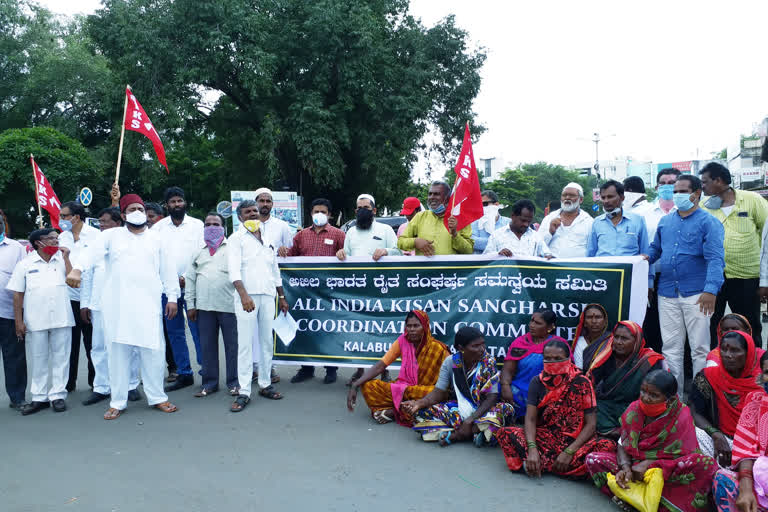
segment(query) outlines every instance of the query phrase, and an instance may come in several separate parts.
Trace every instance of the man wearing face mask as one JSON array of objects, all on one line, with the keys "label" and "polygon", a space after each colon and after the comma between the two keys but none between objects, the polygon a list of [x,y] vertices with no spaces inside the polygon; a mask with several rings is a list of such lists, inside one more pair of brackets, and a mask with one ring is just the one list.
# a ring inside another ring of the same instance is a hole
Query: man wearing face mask
[{"label": "man wearing face mask", "polygon": [[234,311],[233,297],[235,289],[228,275],[228,249],[225,234],[225,219],[216,212],[210,212],[206,217],[204,223],[204,244],[193,257],[190,267],[185,276],[186,288],[186,299],[189,307],[188,318],[199,323],[200,338],[203,362],[202,388],[194,395],[198,397],[204,397],[217,391],[219,386],[219,332],[221,331],[225,350],[226,384],[231,395],[236,396],[238,392],[237,349],[237,323]]},{"label": "man wearing face mask", "polygon": [[686,334],[690,345],[694,376],[704,368],[710,348],[709,330],[710,318],[715,308],[716,297],[724,280],[724,230],[722,224],[710,214],[699,208],[702,191],[701,181],[695,175],[681,175],[675,184],[673,198],[677,210],[661,219],[649,251],[649,264],[659,263],[660,273],[658,283],[659,318],[662,338],[662,352],[679,384],[684,385],[684,371],[683,362]]},{"label": "man wearing face mask", "polygon": [[472,234],[472,238],[474,242],[473,250],[475,254],[482,254],[485,249],[489,238],[493,232],[504,227],[509,223],[510,219],[499,215],[500,204],[496,193],[491,190],[486,190],[480,193],[483,205],[483,217],[475,221],[471,224]]},{"label": "man wearing face mask", "polygon": [[[675,209],[673,197],[674,193],[674,185],[681,173],[677,168],[664,168],[658,172],[656,189],[658,194],[657,199],[644,215],[649,241],[653,241],[660,220]],[[659,323],[658,296],[658,285],[660,266],[658,262],[651,266],[651,271],[654,276],[654,283],[653,290],[649,290],[649,301],[643,325],[644,336],[648,347],[660,353],[662,349],[661,333]]]},{"label": "man wearing face mask", "polygon": [[605,213],[594,220],[587,247],[587,257],[604,256],[635,256],[647,253],[649,244],[644,220],[636,215],[623,213],[624,189],[622,183],[614,180],[609,180],[600,187],[600,195]]},{"label": "man wearing face mask", "polygon": [[[108,271],[102,294],[105,336],[110,342],[108,360],[111,390],[110,407],[104,415],[104,420],[114,420],[122,414],[127,404],[133,351],[138,349],[143,387],[149,405],[165,413],[175,412],[178,408],[170,403],[163,389],[165,359],[162,326],[163,317],[173,319],[177,313],[177,301],[180,294],[176,265],[156,230],[149,230],[143,201],[137,194],[127,194],[120,199],[120,207],[127,227],[106,230],[74,267],[67,278],[69,286],[80,287],[82,271],[91,269],[104,257]],[[159,296],[164,289],[168,300],[164,307]]]},{"label": "man wearing face mask", "polygon": [[[329,225],[328,220],[331,213],[331,204],[329,200],[322,198],[317,198],[311,204],[311,213],[313,225],[302,230],[294,236],[293,245],[288,252],[287,256],[334,256],[344,248],[346,236],[342,230]],[[314,374],[314,366],[300,366],[299,371],[292,377],[291,382],[296,383],[313,378]],[[327,366],[326,371],[325,382],[331,383],[337,381],[337,367]]]},{"label": "man wearing face mask", "polygon": [[233,412],[241,412],[250,401],[253,358],[252,353],[254,331],[258,328],[261,353],[259,361],[260,366],[258,379],[259,395],[272,400],[282,399],[283,395],[274,388],[270,378],[270,371],[272,359],[272,346],[270,342],[275,314],[275,295],[277,295],[281,315],[287,313],[289,309],[282,285],[282,280],[274,249],[266,245],[261,236],[261,224],[258,218],[259,213],[256,201],[246,200],[237,205],[237,213],[244,226],[228,239],[228,273],[235,290],[234,299],[234,309],[237,322],[238,350],[238,379],[239,387],[238,396],[229,409]]},{"label": "man wearing face mask", "polygon": [[356,217],[356,224],[347,231],[343,248],[335,253],[339,260],[345,260],[347,256],[355,257],[364,256],[370,256],[376,262],[386,255],[395,256],[403,254],[397,247],[397,238],[394,231],[390,227],[375,220],[376,208],[373,196],[366,194],[362,194],[357,198]]},{"label": "man wearing face mask", "polygon": [[18,242],[8,237],[5,217],[0,210],[0,348],[2,355],[5,380],[5,388],[10,400],[9,407],[20,410],[25,404],[25,392],[27,385],[27,369],[25,349],[24,343],[20,343],[16,336],[15,329],[15,318],[13,306],[13,299],[14,293],[6,288],[16,265],[25,258],[26,252],[23,246]]},{"label": "man wearing face mask", "polygon": [[[52,229],[40,229],[32,232],[29,237],[29,242],[36,251],[26,256],[15,268],[7,286],[14,294],[13,303],[16,335],[20,344],[25,339],[29,356],[32,402],[21,409],[22,415],[29,415],[51,406],[56,413],[66,410],[66,381],[68,377],[69,357],[74,319],[65,280],[66,274],[71,268],[68,248],[59,247],[56,231]],[[48,388],[49,377],[52,384]]]},{"label": "man wearing face mask", "polygon": [[752,334],[757,346],[762,346],[759,292],[760,270],[761,238],[768,214],[768,205],[761,196],[753,192],[733,189],[731,185],[731,175],[727,168],[715,162],[710,162],[699,173],[702,183],[704,196],[710,196],[702,205],[707,212],[711,214],[722,223],[725,230],[725,281],[718,295],[714,313],[711,319],[710,330],[711,349],[718,345],[717,327],[724,313],[727,304],[732,312],[740,314],[747,318],[753,330]]},{"label": "man wearing face mask", "polygon": [[451,189],[447,183],[440,181],[434,181],[430,187],[428,193],[428,201],[429,210],[418,213],[408,224],[406,229],[398,240],[398,248],[404,251],[415,250],[416,255],[424,256],[466,254],[472,254],[474,244],[471,224],[457,231],[458,220],[454,217],[449,218],[448,223],[449,229],[446,229],[443,218],[449,205]]},{"label": "man wearing face mask", "polygon": [[[62,232],[59,238],[59,245],[69,249],[72,263],[77,263],[83,253],[94,239],[99,236],[99,230],[85,223],[86,214],[83,206],[78,202],[65,202],[61,208],[59,226]],[[77,379],[81,336],[86,353],[88,368],[88,384],[92,389],[95,372],[91,356],[92,341],[92,324],[83,321],[80,315],[80,290],[75,288],[69,288],[70,301],[76,325],[72,329],[72,345],[70,353],[69,375],[66,389],[70,392],[74,391]]]},{"label": "man wearing face mask", "polygon": [[538,232],[554,257],[563,258],[586,257],[587,253],[587,243],[594,219],[580,207],[584,199],[584,194],[582,186],[573,182],[567,184],[562,191],[560,208],[550,213],[543,219]]},{"label": "man wearing face mask", "polygon": [[[192,256],[203,244],[203,222],[186,214],[186,204],[184,192],[180,187],[170,187],[165,192],[165,202],[170,215],[154,223],[153,230],[158,233],[166,251],[171,254],[175,263],[181,292],[178,306],[186,311],[187,307],[184,295],[185,285],[184,275],[191,264]],[[184,316],[180,314],[172,319],[166,319],[166,327],[176,363],[178,378],[166,388],[168,392],[191,386],[194,382],[186,336]],[[202,362],[198,327],[195,321],[188,319],[188,324],[195,348],[198,364],[202,366]]]},{"label": "man wearing face mask", "polygon": [[622,205],[625,212],[631,213],[643,217],[654,205],[646,200],[646,195],[645,184],[642,178],[638,176],[630,176],[623,181],[625,193]]}]

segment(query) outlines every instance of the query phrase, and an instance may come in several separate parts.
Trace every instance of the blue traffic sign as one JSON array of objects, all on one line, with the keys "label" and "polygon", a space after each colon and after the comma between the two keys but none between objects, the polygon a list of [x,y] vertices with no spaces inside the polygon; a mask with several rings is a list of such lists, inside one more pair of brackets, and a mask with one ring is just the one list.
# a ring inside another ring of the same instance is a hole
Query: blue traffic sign
[{"label": "blue traffic sign", "polygon": [[90,205],[93,197],[92,192],[88,187],[84,187],[79,194],[79,201],[82,206],[86,207]]},{"label": "blue traffic sign", "polygon": [[592,205],[592,210],[596,212],[599,210],[599,205],[595,204]]}]

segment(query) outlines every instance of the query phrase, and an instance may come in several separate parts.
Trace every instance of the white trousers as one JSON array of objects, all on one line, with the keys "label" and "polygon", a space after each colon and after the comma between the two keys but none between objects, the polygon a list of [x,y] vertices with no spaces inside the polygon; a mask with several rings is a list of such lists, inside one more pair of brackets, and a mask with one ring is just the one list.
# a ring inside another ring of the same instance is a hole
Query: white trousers
[{"label": "white trousers", "polygon": [[[92,341],[91,358],[95,372],[93,384],[94,392],[105,395],[109,395],[111,391],[109,374],[108,351],[108,345],[105,339],[105,333],[103,321],[103,315],[101,311],[91,310],[91,320],[93,328]],[[137,388],[139,383],[139,356],[138,347],[134,347],[131,355],[130,364],[130,371],[129,390],[133,390]]]},{"label": "white trousers", "polygon": [[275,316],[275,297],[266,295],[250,295],[254,302],[256,308],[250,313],[244,311],[239,296],[235,295],[235,312],[237,321],[238,339],[238,378],[241,395],[250,396],[253,367],[253,346],[254,334],[258,328],[258,338],[267,342],[260,343],[259,371],[258,384],[260,388],[267,388],[271,383],[272,343],[267,341],[271,339],[273,321]]},{"label": "white trousers", "polygon": [[[30,367],[32,401],[45,402],[67,398],[66,386],[69,376],[69,363],[71,348],[71,326],[52,329],[26,332],[27,359]],[[48,388],[49,370],[49,363],[51,383],[50,389]]]},{"label": "white trousers", "polygon": [[677,380],[680,394],[684,388],[684,346],[687,334],[691,350],[694,376],[706,366],[706,358],[710,350],[710,317],[701,312],[697,303],[700,293],[689,297],[666,298],[659,295],[658,299],[660,327],[663,345],[662,351],[672,373]]},{"label": "white trousers", "polygon": [[163,389],[165,370],[165,346],[158,350],[111,342],[108,350],[110,382],[111,386],[111,396],[110,407],[121,410],[126,409],[131,371],[131,360],[134,356],[134,351],[138,352],[144,391],[149,406],[165,402],[169,399]]}]

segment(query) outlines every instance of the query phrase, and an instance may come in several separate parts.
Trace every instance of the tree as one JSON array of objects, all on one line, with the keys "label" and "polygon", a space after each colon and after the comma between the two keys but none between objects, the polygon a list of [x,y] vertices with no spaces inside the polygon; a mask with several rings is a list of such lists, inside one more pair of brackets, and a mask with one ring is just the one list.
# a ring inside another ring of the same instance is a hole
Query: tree
[{"label": "tree", "polygon": [[[87,31],[119,80],[134,85],[168,148],[172,179],[203,187],[213,179],[249,189],[282,181],[309,199],[321,194],[351,210],[354,194],[372,192],[380,204],[393,208],[401,204],[418,150],[436,151],[447,161],[459,153],[465,120],[474,118],[471,105],[480,88],[479,69],[486,58],[482,50],[469,50],[466,33],[457,27],[452,16],[428,29],[408,14],[408,0],[293,0],[253,2],[249,0],[105,0],[103,9],[88,18]],[[428,146],[422,142],[430,130],[441,143]],[[181,168],[172,166],[177,151],[188,154],[177,157]],[[209,188],[196,189],[196,194],[208,194]],[[472,132],[479,136],[483,128],[475,126]],[[219,99],[203,107],[206,99]]]},{"label": "tree", "polygon": [[9,218],[15,236],[22,236],[35,228],[34,220],[37,215],[34,180],[29,155],[34,153],[35,159],[62,203],[76,198],[79,190],[84,186],[90,186],[98,179],[99,173],[94,161],[80,143],[52,128],[35,127],[31,128],[6,130],[0,134],[0,195],[3,199],[3,210]]}]

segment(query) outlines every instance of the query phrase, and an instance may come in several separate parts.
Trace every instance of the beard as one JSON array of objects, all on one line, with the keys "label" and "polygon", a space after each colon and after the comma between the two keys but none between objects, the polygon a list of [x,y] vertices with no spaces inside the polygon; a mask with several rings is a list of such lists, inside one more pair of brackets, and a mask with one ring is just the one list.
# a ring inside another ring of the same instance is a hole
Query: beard
[{"label": "beard", "polygon": [[183,207],[179,207],[174,209],[169,209],[169,213],[172,218],[176,220],[180,220],[184,218],[185,214],[185,208]]},{"label": "beard", "polygon": [[263,207],[259,209],[259,214],[261,217],[265,217],[269,216],[271,212],[271,208],[269,207]]},{"label": "beard", "polygon": [[374,215],[372,211],[364,208],[357,212],[356,219],[356,228],[363,230],[367,230],[371,228],[374,219]]},{"label": "beard", "polygon": [[574,202],[566,201],[561,203],[561,210],[565,212],[570,213],[575,211],[579,209],[580,205],[578,202]]}]

